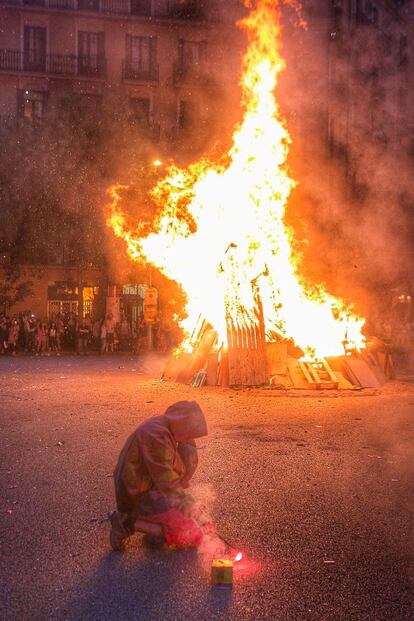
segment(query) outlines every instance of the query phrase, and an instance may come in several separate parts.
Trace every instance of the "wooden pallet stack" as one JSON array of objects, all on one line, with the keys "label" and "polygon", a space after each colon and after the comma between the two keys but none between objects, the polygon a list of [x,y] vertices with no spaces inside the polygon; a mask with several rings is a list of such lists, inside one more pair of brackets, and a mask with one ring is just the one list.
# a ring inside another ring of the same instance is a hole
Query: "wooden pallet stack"
[{"label": "wooden pallet stack", "polygon": [[203,321],[198,322],[199,326],[192,337],[192,353],[181,352],[170,359],[167,364],[162,379],[180,382],[199,387],[206,384],[212,386],[256,386],[268,383],[265,333],[263,318],[260,305],[258,305],[255,320],[251,322],[245,316],[242,323],[236,324],[228,315],[226,319],[227,327],[227,348],[221,347],[217,350],[217,335],[210,325]]}]

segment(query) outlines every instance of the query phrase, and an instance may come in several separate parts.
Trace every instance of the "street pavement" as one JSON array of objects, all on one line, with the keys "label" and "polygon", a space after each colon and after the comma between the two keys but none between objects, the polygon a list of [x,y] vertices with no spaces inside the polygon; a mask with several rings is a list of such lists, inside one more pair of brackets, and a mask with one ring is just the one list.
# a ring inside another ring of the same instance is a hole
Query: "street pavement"
[{"label": "street pavement", "polygon": [[[102,621],[243,620],[406,621],[414,619],[413,446],[414,384],[395,382],[375,391],[290,393],[270,389],[236,390],[207,387],[200,389],[159,381],[163,361],[155,357],[141,360],[115,355],[101,358],[66,356],[60,358],[4,357],[0,359],[0,620],[5,621]],[[235,570],[234,587],[230,592],[211,589],[209,568],[196,550],[167,552],[145,548],[139,535],[132,537],[124,554],[109,550],[107,512],[114,508],[112,473],[120,450],[129,433],[145,418],[163,412],[170,403],[183,399],[196,399],[205,411],[210,430],[191,492],[208,505],[219,532],[245,555]]]}]

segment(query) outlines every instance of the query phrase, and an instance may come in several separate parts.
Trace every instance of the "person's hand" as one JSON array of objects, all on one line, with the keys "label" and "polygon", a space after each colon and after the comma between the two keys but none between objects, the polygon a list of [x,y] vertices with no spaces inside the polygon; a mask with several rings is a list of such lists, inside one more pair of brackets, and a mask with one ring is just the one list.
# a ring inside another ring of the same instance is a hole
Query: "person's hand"
[{"label": "person's hand", "polygon": [[188,517],[190,517],[192,513],[192,509],[195,503],[195,501],[193,497],[189,494],[185,494],[184,498],[181,500],[180,504],[179,509],[182,513]]}]

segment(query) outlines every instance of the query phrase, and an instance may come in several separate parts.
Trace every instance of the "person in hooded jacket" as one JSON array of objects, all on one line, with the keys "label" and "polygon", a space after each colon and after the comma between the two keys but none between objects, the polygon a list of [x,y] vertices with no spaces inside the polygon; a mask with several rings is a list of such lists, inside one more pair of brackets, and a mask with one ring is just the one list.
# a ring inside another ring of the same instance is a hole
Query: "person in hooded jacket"
[{"label": "person in hooded jacket", "polygon": [[154,537],[159,541],[179,547],[191,547],[199,544],[203,534],[198,524],[191,516],[191,507],[196,504],[191,496],[185,491],[197,467],[198,461],[195,439],[207,435],[207,424],[200,406],[194,401],[180,401],[169,406],[163,415],[153,417],[143,422],[128,439],[120,454],[114,476],[117,511],[110,515],[111,526],[110,543],[113,549],[118,551],[123,550],[126,540],[135,532],[142,532]]}]

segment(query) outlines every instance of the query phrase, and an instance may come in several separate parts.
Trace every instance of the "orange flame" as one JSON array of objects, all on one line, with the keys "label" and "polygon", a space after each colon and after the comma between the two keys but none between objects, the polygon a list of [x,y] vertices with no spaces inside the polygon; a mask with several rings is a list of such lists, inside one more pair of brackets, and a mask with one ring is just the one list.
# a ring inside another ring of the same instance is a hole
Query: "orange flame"
[{"label": "orange flame", "polygon": [[226,342],[226,313],[236,325],[257,322],[257,293],[261,299],[266,330],[291,339],[311,358],[342,354],[344,340],[362,348],[364,341],[361,331],[364,320],[352,314],[343,301],[331,296],[321,287],[308,287],[301,281],[291,246],[291,232],[284,223],[285,209],[295,182],[288,173],[286,163],[290,141],[290,137],[275,97],[278,78],[285,65],[280,53],[280,8],[278,0],[259,0],[257,7],[239,24],[248,34],[248,46],[244,57],[242,79],[244,118],[233,134],[233,145],[225,158],[215,163],[204,159],[184,169],[173,166],[169,168],[167,176],[156,185],[150,194],[161,210],[154,223],[154,232],[143,237],[128,228],[121,206],[120,186],[113,187],[111,213],[108,222],[115,234],[126,241],[129,255],[135,260],[148,261],[181,285],[188,297],[187,315],[182,327],[190,334],[200,314],[215,328],[222,342]]}]

